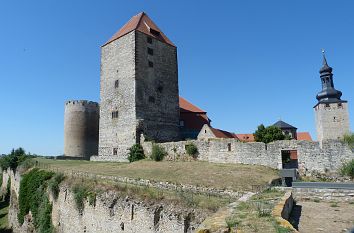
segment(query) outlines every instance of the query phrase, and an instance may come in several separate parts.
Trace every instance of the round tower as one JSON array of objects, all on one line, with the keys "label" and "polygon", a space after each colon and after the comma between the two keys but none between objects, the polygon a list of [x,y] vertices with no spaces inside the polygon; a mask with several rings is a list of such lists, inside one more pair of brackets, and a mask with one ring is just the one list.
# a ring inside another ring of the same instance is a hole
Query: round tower
[{"label": "round tower", "polygon": [[98,142],[99,120],[99,107],[98,103],[85,100],[71,100],[65,102],[64,125],[64,156],[79,157],[89,159],[90,156],[98,154]]}]

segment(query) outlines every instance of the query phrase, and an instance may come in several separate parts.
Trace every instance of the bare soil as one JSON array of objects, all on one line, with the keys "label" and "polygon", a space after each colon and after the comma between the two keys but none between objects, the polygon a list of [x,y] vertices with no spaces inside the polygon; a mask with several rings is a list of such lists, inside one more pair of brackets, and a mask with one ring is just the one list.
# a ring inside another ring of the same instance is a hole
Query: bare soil
[{"label": "bare soil", "polygon": [[296,204],[301,207],[301,213],[299,225],[299,233],[314,233],[318,232],[327,233],[342,233],[347,232],[354,227],[354,204],[346,203],[335,203],[323,202],[305,201],[301,201]]}]

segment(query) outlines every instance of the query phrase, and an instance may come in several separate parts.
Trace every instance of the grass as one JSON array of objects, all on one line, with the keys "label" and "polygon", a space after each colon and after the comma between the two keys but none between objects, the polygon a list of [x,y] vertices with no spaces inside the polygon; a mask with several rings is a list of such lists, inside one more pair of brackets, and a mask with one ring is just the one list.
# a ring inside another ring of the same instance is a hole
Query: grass
[{"label": "grass", "polygon": [[279,226],[271,215],[271,211],[279,200],[284,195],[284,191],[274,190],[276,189],[271,189],[263,192],[252,197],[249,201],[245,202],[241,202],[236,208],[236,209],[231,217],[227,219],[227,223],[229,227],[240,230],[244,233],[253,232],[271,233],[275,232],[280,233],[286,233],[291,231],[286,228]]},{"label": "grass", "polygon": [[149,187],[132,185],[127,183],[117,182],[110,180],[102,180],[98,181],[94,179],[83,178],[85,179],[74,178],[72,179],[66,179],[62,182],[66,182],[68,186],[72,187],[72,188],[77,209],[82,212],[84,208],[84,203],[88,201],[90,205],[95,205],[96,197],[101,193],[109,191],[114,191],[122,198],[130,197],[135,200],[140,200],[143,202],[157,202],[181,206],[185,209],[190,208],[202,210],[202,212],[212,213],[216,211],[221,207],[226,205],[230,202],[235,200],[212,196],[209,196],[184,192],[163,190]]},{"label": "grass", "polygon": [[336,203],[332,203],[331,202],[330,207],[339,207],[338,204],[339,203],[334,202]]},{"label": "grass", "polygon": [[188,184],[196,186],[211,187],[221,189],[230,189],[236,191],[252,191],[252,185],[264,185],[274,178],[278,178],[278,171],[264,166],[235,164],[220,164],[197,161],[188,162],[174,161],[165,161],[157,162],[149,160],[143,160],[132,163],[99,162],[66,160],[57,160],[37,158],[36,160],[42,165],[50,165],[51,168],[60,171],[75,171],[88,172],[92,174],[137,178],[181,184]]}]

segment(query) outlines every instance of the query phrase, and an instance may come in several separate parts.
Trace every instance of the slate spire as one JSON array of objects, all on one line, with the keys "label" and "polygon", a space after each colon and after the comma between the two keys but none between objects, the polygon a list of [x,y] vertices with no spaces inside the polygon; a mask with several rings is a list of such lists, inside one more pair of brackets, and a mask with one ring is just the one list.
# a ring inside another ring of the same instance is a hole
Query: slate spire
[{"label": "slate spire", "polygon": [[323,58],[323,65],[319,72],[320,74],[321,81],[322,85],[322,91],[318,93],[316,97],[318,101],[318,103],[329,103],[344,102],[342,101],[341,100],[342,92],[334,88],[333,77],[332,70],[334,69],[328,65],[324,50],[322,50]]}]

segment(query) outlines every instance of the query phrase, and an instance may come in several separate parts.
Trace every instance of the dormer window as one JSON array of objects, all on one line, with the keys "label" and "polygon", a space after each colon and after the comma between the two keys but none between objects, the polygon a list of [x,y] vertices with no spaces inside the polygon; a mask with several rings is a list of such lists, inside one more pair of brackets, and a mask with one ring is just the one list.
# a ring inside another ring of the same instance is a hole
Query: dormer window
[{"label": "dormer window", "polygon": [[160,32],[151,28],[150,29],[150,33],[155,36],[157,37],[160,36]]}]

